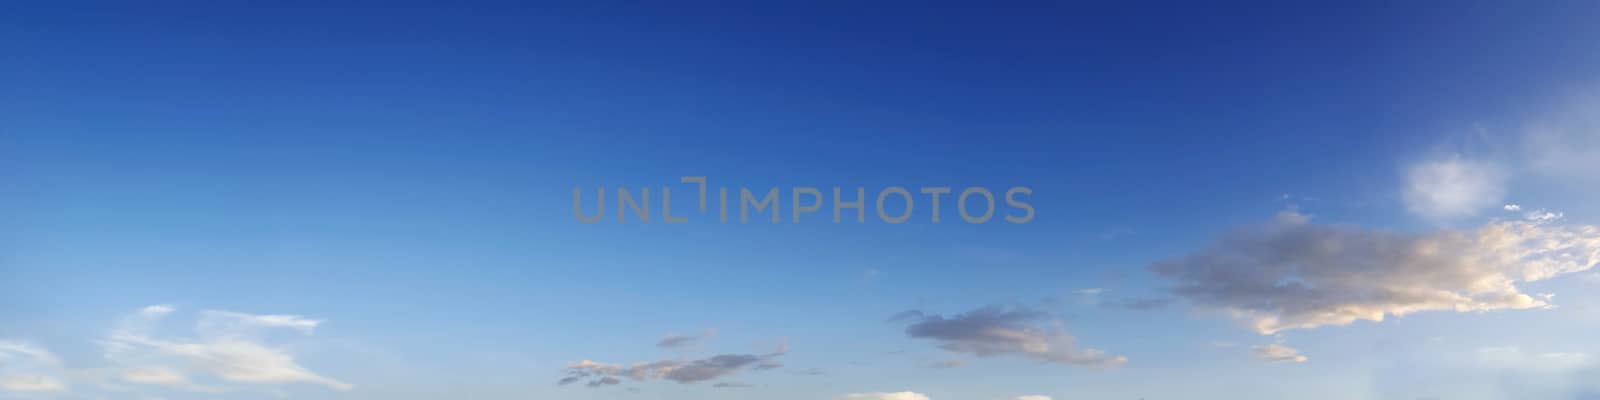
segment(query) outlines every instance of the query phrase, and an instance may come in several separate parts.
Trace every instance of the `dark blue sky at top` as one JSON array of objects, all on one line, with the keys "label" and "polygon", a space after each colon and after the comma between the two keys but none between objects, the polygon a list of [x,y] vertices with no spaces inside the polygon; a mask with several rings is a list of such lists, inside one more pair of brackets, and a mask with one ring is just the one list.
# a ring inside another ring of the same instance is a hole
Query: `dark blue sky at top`
[{"label": "dark blue sky at top", "polygon": [[[470,7],[385,2],[332,6],[315,2],[262,4],[14,3],[1,21],[7,169],[40,204],[67,204],[98,187],[113,200],[181,206],[184,196],[288,210],[332,204],[424,210],[488,209],[550,227],[568,223],[565,197],[572,186],[669,184],[682,175],[710,175],[713,185],[1030,185],[1039,191],[1042,228],[1101,230],[1171,221],[1211,225],[1259,218],[1279,192],[1323,197],[1391,189],[1396,159],[1487,119],[1515,116],[1526,103],[1593,73],[1592,14],[1492,2],[1439,5],[1373,2],[1320,5],[1049,4],[974,5],[914,3],[818,8],[800,4],[486,4]],[[1351,203],[1376,201],[1363,194],[1350,194]]]}]

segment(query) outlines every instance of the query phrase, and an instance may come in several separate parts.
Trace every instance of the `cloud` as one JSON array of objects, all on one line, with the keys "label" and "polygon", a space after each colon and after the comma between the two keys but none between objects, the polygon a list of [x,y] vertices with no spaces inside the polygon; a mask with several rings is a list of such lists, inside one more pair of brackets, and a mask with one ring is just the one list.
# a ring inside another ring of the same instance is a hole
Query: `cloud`
[{"label": "cloud", "polygon": [[730,376],[746,370],[767,370],[782,367],[776,360],[787,352],[786,345],[773,353],[761,354],[723,354],[703,359],[688,361],[668,360],[634,363],[629,365],[613,364],[584,360],[567,364],[566,376],[558,381],[557,385],[566,385],[588,379],[587,386],[594,387],[613,385],[621,382],[617,378],[627,378],[639,381],[654,380],[668,380],[683,384],[690,384]]},{"label": "cloud", "polygon": [[1476,357],[1479,365],[1487,368],[1549,373],[1554,372],[1574,370],[1592,365],[1591,361],[1586,354],[1579,352],[1549,352],[1533,354],[1526,353],[1518,346],[1505,346],[1503,347],[1489,347],[1481,348],[1476,351]]},{"label": "cloud", "polygon": [[1549,307],[1549,295],[1526,295],[1516,285],[1588,270],[1600,260],[1600,228],[1589,226],[1564,226],[1517,221],[1495,222],[1473,230],[1447,230],[1418,234],[1394,233],[1347,226],[1312,225],[1306,217],[1288,211],[1269,223],[1238,229],[1217,239],[1212,245],[1184,256],[1156,263],[1152,269],[1175,284],[1171,292],[1197,305],[1222,310],[1264,335],[1287,330],[1349,324],[1357,320],[1381,321],[1387,316],[1400,316],[1423,311],[1449,311],[1466,312]]},{"label": "cloud", "polygon": [[18,358],[23,358],[31,360],[34,362],[55,366],[59,366],[61,363],[58,357],[42,347],[36,346],[29,343],[12,341],[0,341],[0,361],[7,361]]},{"label": "cloud", "polygon": [[991,306],[946,318],[939,315],[927,315],[920,312],[898,314],[901,321],[913,321],[904,331],[909,337],[938,341],[940,349],[983,357],[1001,355],[1016,355],[1047,362],[1086,365],[1112,365],[1127,362],[1123,356],[1108,356],[1104,351],[1090,348],[1080,349],[1075,346],[1075,339],[1058,326],[1045,326],[1049,316],[1044,313],[1020,307],[1006,308]]},{"label": "cloud", "polygon": [[586,386],[591,387],[597,387],[613,385],[619,384],[620,380],[614,377],[602,377],[586,384]]},{"label": "cloud", "polygon": [[[136,383],[176,385],[192,389],[210,390],[204,387],[183,384],[188,378],[167,365],[182,365],[194,373],[208,375],[232,382],[260,384],[303,383],[319,384],[336,390],[351,390],[353,385],[319,375],[298,364],[287,349],[266,345],[261,338],[265,329],[289,329],[309,336],[320,322],[291,315],[258,315],[226,311],[203,311],[195,325],[193,338],[159,338],[151,335],[153,326],[176,308],[162,305],[143,308],[127,318],[100,342],[109,360],[133,366],[123,374],[123,379]],[[159,361],[162,365],[148,365]]]},{"label": "cloud", "polygon": [[926,363],[925,366],[930,368],[941,369],[946,369],[959,368],[965,366],[966,362],[963,360],[956,359],[954,360],[949,360]]},{"label": "cloud", "polygon": [[825,375],[826,372],[818,368],[809,368],[804,370],[797,371],[793,372],[798,375],[813,376],[818,376]]},{"label": "cloud", "polygon": [[60,381],[52,377],[40,375],[9,375],[0,377],[0,389],[9,391],[28,392],[58,392],[66,390],[66,385]]},{"label": "cloud", "polygon": [[1600,97],[1591,92],[1569,99],[1549,112],[1531,121],[1522,132],[1523,146],[1530,169],[1534,172],[1579,184],[1597,182],[1595,171],[1600,170],[1600,110]]},{"label": "cloud", "polygon": [[1563,219],[1565,215],[1561,212],[1554,212],[1543,209],[1539,209],[1524,214],[1524,219],[1536,223],[1548,223],[1557,221]]},{"label": "cloud", "polygon": [[726,382],[721,382],[711,385],[716,388],[747,388],[754,387],[753,385],[740,383]]},{"label": "cloud", "polygon": [[1101,288],[1085,288],[1075,290],[1071,293],[1078,295],[1087,296],[1093,296],[1101,294],[1107,291],[1107,289]]},{"label": "cloud", "polygon": [[887,318],[886,321],[891,322],[903,322],[920,320],[925,317],[924,313],[918,310],[909,310],[894,314]]},{"label": "cloud", "polygon": [[153,318],[162,317],[175,311],[175,306],[168,304],[159,304],[144,307],[137,311],[136,314],[141,317]]},{"label": "cloud", "polygon": [[1302,363],[1309,359],[1302,355],[1295,349],[1284,345],[1280,343],[1272,343],[1264,345],[1252,347],[1252,350],[1257,357],[1270,361],[1279,362],[1285,362]]},{"label": "cloud", "polygon": [[131,368],[125,371],[122,376],[123,380],[136,383],[175,385],[188,383],[187,377],[182,374],[167,368],[161,367],[144,367],[140,368]]},{"label": "cloud", "polygon": [[259,328],[285,328],[295,330],[305,334],[311,334],[323,321],[307,319],[297,315],[254,315],[234,312],[209,310],[202,312],[203,316],[199,323],[197,330],[217,332],[240,332],[249,331]]},{"label": "cloud", "polygon": [[1125,299],[1114,301],[1109,301],[1101,302],[1100,306],[1104,308],[1112,308],[1134,310],[1152,310],[1163,309],[1177,300],[1170,298],[1134,298],[1132,299]]},{"label": "cloud", "polygon": [[1511,212],[1519,211],[1523,208],[1519,205],[1515,204],[1507,204],[1502,207],[1502,208],[1507,211],[1513,211]]},{"label": "cloud", "polygon": [[1412,165],[1406,169],[1403,199],[1408,210],[1415,214],[1430,218],[1441,219],[1476,215],[1480,210],[1499,204],[1505,193],[1505,186],[1508,174],[1495,164],[1463,160],[1457,156],[1446,160],[1423,162]]},{"label": "cloud", "polygon": [[185,374],[169,368],[157,366],[127,368],[123,371],[121,377],[123,381],[139,384],[162,385],[185,390],[204,392],[220,392],[222,389],[194,384]]},{"label": "cloud", "polygon": [[875,268],[868,268],[863,271],[860,276],[860,282],[870,282],[875,280],[882,275],[881,271]]},{"label": "cloud", "polygon": [[657,347],[670,348],[682,347],[692,345],[697,343],[704,339],[712,338],[715,334],[715,330],[709,330],[697,335],[682,335],[670,334],[666,336],[657,343]]},{"label": "cloud", "polygon": [[1052,398],[1048,396],[1040,395],[1026,395],[1022,396],[1015,397],[1015,400],[1052,400]]},{"label": "cloud", "polygon": [[17,341],[0,340],[0,391],[33,392],[57,392],[67,390],[67,385],[56,377],[62,373],[62,364],[59,358],[44,348],[29,343]]},{"label": "cloud", "polygon": [[885,392],[857,393],[845,395],[840,399],[847,400],[929,400],[929,397],[923,394],[909,391],[904,391],[900,392]]}]

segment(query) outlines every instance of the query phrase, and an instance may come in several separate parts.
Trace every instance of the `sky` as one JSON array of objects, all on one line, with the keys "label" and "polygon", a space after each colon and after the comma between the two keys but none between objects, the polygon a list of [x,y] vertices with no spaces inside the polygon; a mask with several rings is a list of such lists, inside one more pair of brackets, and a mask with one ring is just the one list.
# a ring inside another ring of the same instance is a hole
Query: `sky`
[{"label": "sky", "polygon": [[[1600,399],[1600,211],[1600,6],[1591,2],[1099,4],[902,2],[729,4],[306,2],[23,2],[0,11],[0,358],[0,399],[761,399],[929,400],[1224,399]],[[741,222],[742,189],[776,204]],[[721,222],[718,190],[728,189],[730,220]]]}]

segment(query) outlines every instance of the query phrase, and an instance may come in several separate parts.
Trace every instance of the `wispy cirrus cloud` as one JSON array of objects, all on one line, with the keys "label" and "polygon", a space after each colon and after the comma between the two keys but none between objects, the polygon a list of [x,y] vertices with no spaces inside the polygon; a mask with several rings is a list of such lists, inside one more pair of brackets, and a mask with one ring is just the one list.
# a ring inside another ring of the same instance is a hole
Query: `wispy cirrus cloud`
[{"label": "wispy cirrus cloud", "polygon": [[56,355],[44,348],[27,342],[4,340],[0,340],[0,392],[59,392],[68,390],[68,385],[61,379],[62,371],[62,362]]},{"label": "wispy cirrus cloud", "polygon": [[298,363],[287,349],[266,344],[263,330],[288,329],[309,336],[321,322],[293,315],[259,315],[226,311],[202,311],[194,326],[194,336],[186,338],[159,337],[153,334],[155,326],[177,309],[169,305],[156,305],[143,308],[128,316],[100,342],[107,359],[122,367],[121,379],[129,383],[159,385],[197,391],[222,391],[227,389],[195,384],[190,381],[189,375],[203,375],[234,383],[265,384],[308,383],[321,385],[336,390],[351,390],[353,385],[316,374]]}]

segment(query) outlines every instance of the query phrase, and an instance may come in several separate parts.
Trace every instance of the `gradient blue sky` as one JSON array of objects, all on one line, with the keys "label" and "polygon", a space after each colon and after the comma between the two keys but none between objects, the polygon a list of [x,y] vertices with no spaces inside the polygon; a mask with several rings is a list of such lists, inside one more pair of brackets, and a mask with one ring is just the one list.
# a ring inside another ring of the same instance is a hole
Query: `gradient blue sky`
[{"label": "gradient blue sky", "polygon": [[[55,381],[37,390],[0,390],[0,398],[593,399],[913,399],[907,390],[936,400],[1065,399],[1589,399],[1598,397],[1600,282],[1587,268],[1516,286],[1528,293],[1554,293],[1553,307],[1423,312],[1262,334],[1214,304],[1170,290],[1180,282],[1150,266],[1202,251],[1237,226],[1273,225],[1276,214],[1310,216],[1312,226],[1433,237],[1505,223],[1578,231],[1600,220],[1594,171],[1600,170],[1600,9],[1594,2],[1230,3],[1225,5],[1020,3],[734,4],[549,4],[275,3],[25,2],[0,6],[0,357],[0,386]],[[1028,186],[1037,216],[1030,224],[964,224],[947,213],[942,224],[830,224],[825,211],[799,224],[581,224],[572,217],[572,188],[674,186],[685,175],[707,175],[713,187],[814,187]],[[942,348],[940,338],[916,337],[889,316],[911,309],[950,318],[988,306],[1039,312],[1038,326],[1128,360],[1120,365],[1067,365],[1006,352],[984,356]],[[598,388],[556,384],[571,362],[693,361],[721,354],[775,354],[782,369],[744,368],[698,383],[646,378]],[[311,375],[229,374],[228,365],[173,352],[251,342]],[[1308,358],[1302,362],[1264,360],[1261,351],[1276,342]],[[1171,305],[1136,311],[1100,304],[1169,298]],[[703,335],[687,347],[657,347],[667,335]],[[1536,208],[1564,213],[1560,221],[1523,221]],[[140,357],[114,356],[117,343],[147,351]],[[137,379],[158,363],[165,379]]]}]

